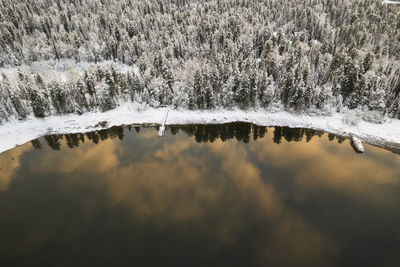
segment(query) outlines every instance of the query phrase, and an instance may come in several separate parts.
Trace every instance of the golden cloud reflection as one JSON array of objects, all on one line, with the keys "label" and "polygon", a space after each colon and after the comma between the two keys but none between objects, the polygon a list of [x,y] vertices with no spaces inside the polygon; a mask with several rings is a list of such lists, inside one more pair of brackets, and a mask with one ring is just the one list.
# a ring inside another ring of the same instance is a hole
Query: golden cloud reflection
[{"label": "golden cloud reflection", "polygon": [[[366,155],[355,155],[347,141],[343,145],[338,145],[334,142],[327,142],[326,135],[322,138],[314,138],[308,143],[304,142],[300,142],[295,145],[285,142],[279,145],[269,143],[267,138],[272,138],[271,132],[268,137],[250,145],[250,150],[256,154],[260,162],[267,162],[276,166],[290,170],[297,170],[293,175],[294,181],[293,186],[299,199],[303,198],[308,192],[326,189],[333,190],[339,193],[358,198],[361,201],[365,201],[378,206],[385,206],[394,204],[398,194],[389,190],[382,190],[384,187],[389,189],[393,186],[400,184],[400,157],[390,157],[390,160],[384,160],[376,161],[377,158],[385,158],[390,152],[370,145],[366,145]],[[301,166],[300,171],[296,166]]]},{"label": "golden cloud reflection", "polygon": [[[103,140],[100,145],[95,145],[88,143],[82,145],[77,149],[63,149],[62,153],[56,152],[43,154],[40,161],[36,161],[31,164],[31,169],[37,173],[45,174],[54,173],[61,173],[70,174],[75,172],[86,173],[94,173],[104,175],[114,168],[118,167],[119,163],[119,155],[123,153],[123,147],[119,146],[116,140],[112,139]],[[62,147],[66,147],[66,139],[60,142]]]},{"label": "golden cloud reflection", "polygon": [[[66,190],[71,190],[74,185],[90,182],[90,186],[101,187],[111,209],[124,207],[134,221],[142,221],[163,228],[173,225],[194,225],[200,234],[217,238],[218,242],[227,246],[234,246],[253,224],[264,224],[257,235],[258,245],[263,246],[262,262],[276,264],[283,261],[298,262],[316,265],[337,254],[338,248],[337,242],[328,238],[325,234],[285,207],[282,195],[273,186],[262,179],[261,171],[251,160],[246,148],[236,141],[223,142],[219,140],[211,144],[198,144],[190,138],[178,138],[164,143],[156,149],[146,150],[146,142],[153,148],[153,142],[146,133],[140,142],[145,146],[139,150],[140,158],[131,159],[128,151],[117,140],[106,140],[98,145],[85,144],[76,149],[64,150],[55,157],[51,153],[45,154],[40,162],[36,162],[31,167],[33,171],[43,174],[52,174],[59,173],[68,174],[69,178],[61,181],[67,185]],[[82,173],[88,176],[93,175],[97,178],[83,180]]]},{"label": "golden cloud reflection", "polygon": [[21,164],[20,161],[21,157],[27,152],[32,149],[30,142],[23,145],[7,151],[0,154],[0,191],[4,191],[8,189],[11,182],[18,170]]}]

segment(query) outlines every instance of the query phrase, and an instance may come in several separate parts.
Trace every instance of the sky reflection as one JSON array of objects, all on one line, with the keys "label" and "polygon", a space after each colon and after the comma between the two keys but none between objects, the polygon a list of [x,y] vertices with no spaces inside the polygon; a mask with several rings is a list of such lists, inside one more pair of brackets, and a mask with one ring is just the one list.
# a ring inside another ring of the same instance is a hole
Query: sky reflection
[{"label": "sky reflection", "polygon": [[[139,134],[118,129],[83,137],[79,135],[74,136],[40,139],[42,149],[33,151],[30,143],[0,155],[0,163],[8,168],[0,179],[0,238],[0,256],[5,262],[21,264],[42,263],[47,259],[54,264],[69,265],[77,262],[96,261],[98,265],[136,263],[140,265],[216,265],[329,266],[346,265],[355,261],[373,264],[387,260],[394,263],[400,262],[394,251],[400,248],[399,217],[399,155],[367,145],[366,155],[355,154],[346,140],[336,138],[343,145],[328,140],[328,134],[309,138],[314,134],[300,130],[247,128],[246,124],[218,129],[205,127],[181,130],[195,135],[189,138],[184,132],[173,135],[168,132],[166,138],[157,138],[157,132],[154,128],[141,129]],[[6,162],[9,157],[19,158],[13,165]],[[358,240],[371,240],[356,246]],[[375,254],[364,253],[374,247]],[[54,254],[49,260],[49,248]],[[49,146],[42,145],[51,139]],[[180,132],[178,127],[171,132]],[[351,250],[353,257],[346,254]]]}]

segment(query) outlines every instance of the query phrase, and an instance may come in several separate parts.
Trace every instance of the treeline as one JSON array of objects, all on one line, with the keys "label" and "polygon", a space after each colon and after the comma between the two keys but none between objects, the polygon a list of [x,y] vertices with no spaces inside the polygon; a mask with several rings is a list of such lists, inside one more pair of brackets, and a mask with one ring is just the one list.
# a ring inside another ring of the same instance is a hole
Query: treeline
[{"label": "treeline", "polygon": [[0,67],[15,67],[39,61],[71,59],[81,62],[99,63],[110,60],[135,67],[136,72],[127,73],[112,70],[112,64],[104,70],[97,68],[84,69],[79,81],[64,80],[49,82],[41,78],[37,69],[27,73],[20,67],[17,82],[11,82],[10,74],[4,71],[0,83],[0,116],[3,120],[13,114],[20,118],[33,114],[39,117],[50,114],[77,113],[95,109],[106,110],[114,108],[123,101],[136,101],[156,107],[163,104],[190,109],[238,108],[245,109],[275,107],[300,112],[340,110],[344,107],[352,109],[358,108],[400,118],[400,14],[395,7],[372,0],[297,0],[289,1],[267,0],[262,1],[240,0],[189,1],[185,0],[104,0],[100,1],[78,0],[66,1],[56,0],[18,1],[0,0]]},{"label": "treeline", "polygon": [[135,73],[132,69],[124,73],[117,71],[114,64],[100,64],[98,65],[91,65],[86,69],[80,69],[81,73],[75,75],[74,79],[65,81],[56,78],[49,81],[43,78],[40,72],[32,74],[23,68],[19,68],[16,72],[9,75],[2,74],[0,85],[0,122],[6,121],[11,117],[16,117],[19,119],[25,119],[28,115],[32,114],[39,118],[51,115],[59,115],[73,113],[81,114],[88,111],[96,110],[105,111],[110,110],[122,103],[129,101],[145,102],[150,99],[145,93],[143,96],[143,101],[141,96],[144,90],[144,83]]},{"label": "treeline", "polygon": [[[269,127],[259,126],[248,123],[228,123],[226,124],[188,125],[168,125],[166,131],[173,135],[180,133],[186,134],[187,136],[192,137],[199,143],[213,142],[217,140],[226,141],[234,139],[240,142],[248,143],[252,140],[263,139],[269,130],[273,130],[273,142],[279,144],[284,140],[287,142],[300,142],[305,138],[306,142],[311,141],[314,136],[322,137],[324,132],[311,129],[280,127]],[[39,139],[31,140],[32,146],[36,149],[42,149],[44,141],[52,150],[60,150],[65,139],[66,146],[71,149],[87,142],[98,144],[105,140],[117,138],[121,141],[124,137],[124,130],[130,131],[134,130],[139,135],[142,127],[138,126],[130,126],[115,126],[110,128],[92,132],[60,135],[49,135]],[[338,143],[342,143],[346,138],[341,136],[337,136],[333,134],[328,134],[328,139],[331,141],[337,140]],[[155,131],[158,131],[158,127],[154,127]]]}]

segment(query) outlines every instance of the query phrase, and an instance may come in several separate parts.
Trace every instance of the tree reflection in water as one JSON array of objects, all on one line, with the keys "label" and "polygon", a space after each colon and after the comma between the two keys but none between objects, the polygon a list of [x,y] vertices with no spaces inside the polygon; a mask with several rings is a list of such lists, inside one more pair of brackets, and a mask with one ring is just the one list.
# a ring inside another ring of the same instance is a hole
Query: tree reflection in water
[{"label": "tree reflection in water", "polygon": [[[268,130],[273,131],[273,142],[277,144],[281,143],[283,139],[289,142],[294,141],[299,142],[306,138],[306,142],[310,142],[314,136],[321,137],[325,132],[311,129],[280,127],[267,127],[255,125],[250,123],[236,122],[237,123],[217,124],[193,125],[169,125],[165,130],[174,136],[180,132],[187,134],[189,137],[194,136],[194,139],[199,143],[213,142],[217,140],[226,141],[234,138],[240,142],[249,143],[250,141],[264,138]],[[60,150],[61,146],[61,141],[65,140],[68,148],[74,148],[86,142],[90,142],[97,144],[104,140],[117,138],[123,140],[125,130],[132,131],[133,128],[137,134],[140,134],[140,126],[130,126],[116,126],[106,129],[85,133],[79,133],[59,135],[48,135],[43,138],[50,148],[54,150]],[[331,142],[335,140],[340,144],[347,138],[329,133],[328,138]],[[39,139],[31,140],[32,146],[36,149],[41,149],[42,145]],[[158,131],[158,127],[154,127],[155,131]]]}]

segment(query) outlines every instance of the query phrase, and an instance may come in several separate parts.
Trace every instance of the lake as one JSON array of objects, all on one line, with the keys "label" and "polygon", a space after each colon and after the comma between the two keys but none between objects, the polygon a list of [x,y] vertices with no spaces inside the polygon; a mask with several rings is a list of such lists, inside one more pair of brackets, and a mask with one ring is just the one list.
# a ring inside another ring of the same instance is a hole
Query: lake
[{"label": "lake", "polygon": [[90,133],[46,136],[0,154],[0,266],[283,266],[400,266],[400,155],[365,143],[366,154],[355,153],[348,139],[313,130],[278,127],[260,127],[242,122],[219,125],[196,125],[168,126],[165,137],[157,138],[157,128],[135,126],[117,127]]}]

